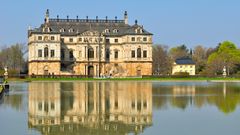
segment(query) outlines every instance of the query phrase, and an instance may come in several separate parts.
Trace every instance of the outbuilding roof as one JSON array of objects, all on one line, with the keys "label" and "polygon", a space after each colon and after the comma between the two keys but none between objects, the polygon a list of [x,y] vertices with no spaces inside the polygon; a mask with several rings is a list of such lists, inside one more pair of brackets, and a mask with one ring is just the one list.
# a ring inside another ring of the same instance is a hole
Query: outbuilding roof
[{"label": "outbuilding roof", "polygon": [[183,65],[188,65],[186,64],[193,65],[196,63],[189,57],[181,57],[183,58],[179,58],[175,60],[176,64]]}]

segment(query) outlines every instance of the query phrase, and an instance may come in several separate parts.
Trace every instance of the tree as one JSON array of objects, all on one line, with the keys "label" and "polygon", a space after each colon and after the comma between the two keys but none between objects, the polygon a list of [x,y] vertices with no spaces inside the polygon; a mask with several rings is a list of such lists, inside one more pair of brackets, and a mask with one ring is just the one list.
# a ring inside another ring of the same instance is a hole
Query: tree
[{"label": "tree", "polygon": [[195,60],[196,66],[196,72],[197,74],[201,72],[203,72],[204,68],[205,69],[207,62],[207,57],[208,59],[207,53],[207,49],[200,45],[199,45],[195,47],[194,50],[193,55],[192,55],[194,62]]},{"label": "tree", "polygon": [[189,51],[185,45],[179,45],[181,46],[174,47],[170,49],[169,54],[172,60],[174,60],[178,58],[183,57],[189,56]]},{"label": "tree", "polygon": [[156,74],[170,74],[171,72],[171,62],[169,57],[168,56],[168,47],[163,45],[154,45],[153,48],[153,73]]},{"label": "tree", "polygon": [[225,42],[221,43],[216,52],[212,53],[209,57],[207,62],[209,71],[216,74],[222,74],[222,73],[224,66],[226,67],[227,71],[227,75],[231,74],[236,72],[236,65],[239,64],[240,64],[240,50],[238,49],[237,48],[235,44],[229,41],[223,41]]},{"label": "tree", "polygon": [[9,47],[5,48],[3,48],[0,52],[0,69],[2,69],[7,66],[9,69],[9,71],[13,71],[17,73],[21,73],[19,72],[24,68],[22,67],[26,64],[26,60],[24,58],[24,54],[26,53],[26,49],[24,45],[22,44],[17,44],[19,43],[15,44]]}]

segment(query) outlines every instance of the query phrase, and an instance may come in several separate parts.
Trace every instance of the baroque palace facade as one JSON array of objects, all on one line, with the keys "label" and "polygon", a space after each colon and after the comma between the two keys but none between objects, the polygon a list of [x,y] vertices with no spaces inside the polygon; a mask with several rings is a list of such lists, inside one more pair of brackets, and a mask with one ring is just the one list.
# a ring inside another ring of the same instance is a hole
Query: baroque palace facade
[{"label": "baroque palace facade", "polygon": [[29,75],[47,75],[51,74],[58,75],[84,75],[100,77],[101,76],[111,76],[115,77],[130,76],[152,75],[152,34],[147,31],[135,21],[135,25],[129,25],[127,12],[125,12],[123,20],[118,20],[116,16],[114,20],[110,20],[106,17],[105,19],[87,19],[77,19],[69,19],[68,15],[66,19],[59,19],[59,16],[53,19],[49,18],[49,11],[47,10],[45,17],[45,21],[39,28],[29,29],[28,33],[29,61]]}]

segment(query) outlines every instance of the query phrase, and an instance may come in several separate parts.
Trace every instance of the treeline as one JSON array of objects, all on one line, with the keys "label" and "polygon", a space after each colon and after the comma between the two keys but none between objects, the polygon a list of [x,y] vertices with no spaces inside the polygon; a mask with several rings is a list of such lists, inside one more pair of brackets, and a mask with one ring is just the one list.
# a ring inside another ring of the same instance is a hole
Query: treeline
[{"label": "treeline", "polygon": [[3,75],[4,71],[4,67],[8,67],[9,74],[12,75],[19,75],[21,73],[27,73],[27,59],[25,58],[24,57],[27,52],[27,47],[23,44],[17,44],[19,43],[12,45],[8,47],[2,47],[0,51],[0,75]]},{"label": "treeline", "polygon": [[175,60],[175,59],[183,57],[190,57],[195,61],[196,65],[196,74],[206,76],[218,75],[222,75],[224,66],[226,67],[227,75],[240,75],[240,49],[233,43],[229,41],[225,41],[221,43],[220,43],[214,48],[209,47],[209,48],[199,45],[192,49],[188,49],[186,45],[181,45],[176,47],[170,48],[168,46],[162,45],[154,45],[153,48],[153,74],[156,75],[171,75],[172,65]]}]

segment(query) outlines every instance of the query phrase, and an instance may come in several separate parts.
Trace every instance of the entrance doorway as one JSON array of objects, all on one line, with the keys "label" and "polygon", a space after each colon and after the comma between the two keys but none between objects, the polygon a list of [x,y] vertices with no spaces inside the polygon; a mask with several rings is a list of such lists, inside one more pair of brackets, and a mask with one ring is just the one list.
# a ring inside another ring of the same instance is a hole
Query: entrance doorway
[{"label": "entrance doorway", "polygon": [[89,77],[93,77],[94,75],[94,67],[92,66],[88,66],[88,75]]}]

